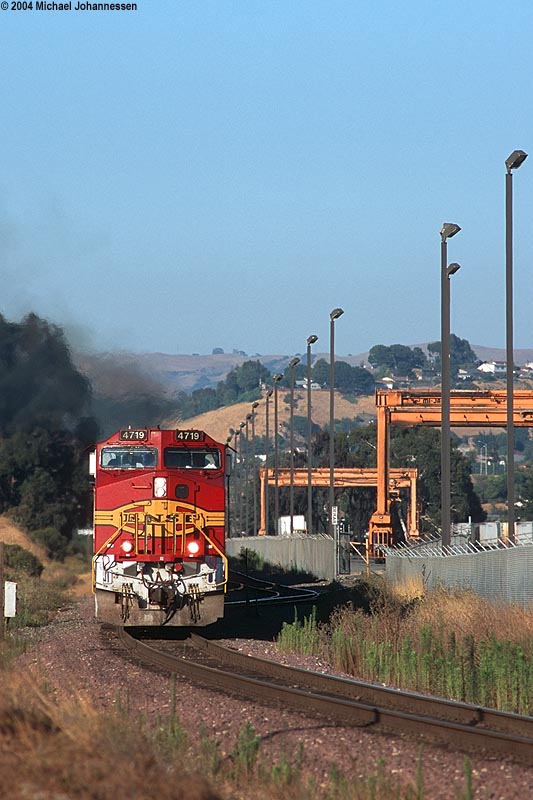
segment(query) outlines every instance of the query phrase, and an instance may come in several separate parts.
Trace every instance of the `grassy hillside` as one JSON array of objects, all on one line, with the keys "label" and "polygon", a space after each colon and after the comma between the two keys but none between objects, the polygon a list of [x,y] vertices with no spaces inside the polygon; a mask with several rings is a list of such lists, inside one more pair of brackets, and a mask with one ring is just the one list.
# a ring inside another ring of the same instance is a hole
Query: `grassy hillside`
[{"label": "grassy hillside", "polygon": [[[182,427],[203,430],[219,441],[225,441],[230,427],[236,428],[251,410],[251,403],[246,402],[214,410],[184,421],[175,418],[164,421],[165,427]],[[356,402],[350,402],[335,392],[335,419],[347,418],[353,420],[358,416],[365,415],[375,418],[375,407],[374,396],[361,398]],[[312,421],[321,426],[329,424],[329,409],[330,395],[329,390],[313,390],[312,395]],[[285,401],[289,394],[285,389],[278,392],[278,414],[279,422],[289,424],[290,416],[290,406]],[[266,432],[266,406],[264,396],[257,411],[255,430],[257,436],[263,436]],[[307,417],[307,393],[303,391],[295,391],[295,398],[297,405],[295,409],[295,416]],[[274,415],[273,397],[269,405],[270,414],[269,431],[272,436]]]}]

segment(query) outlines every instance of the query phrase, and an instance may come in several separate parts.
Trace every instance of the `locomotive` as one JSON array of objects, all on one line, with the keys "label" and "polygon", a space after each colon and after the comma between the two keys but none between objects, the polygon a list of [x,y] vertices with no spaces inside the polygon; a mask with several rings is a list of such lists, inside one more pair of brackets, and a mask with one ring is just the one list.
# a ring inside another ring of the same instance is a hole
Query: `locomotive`
[{"label": "locomotive", "polygon": [[206,626],[223,616],[228,567],[225,551],[226,503],[230,461],[225,445],[218,443],[202,430],[130,429],[118,431],[98,444],[91,456],[91,473],[94,478],[94,547],[92,577],[96,617],[103,622],[135,626]]}]

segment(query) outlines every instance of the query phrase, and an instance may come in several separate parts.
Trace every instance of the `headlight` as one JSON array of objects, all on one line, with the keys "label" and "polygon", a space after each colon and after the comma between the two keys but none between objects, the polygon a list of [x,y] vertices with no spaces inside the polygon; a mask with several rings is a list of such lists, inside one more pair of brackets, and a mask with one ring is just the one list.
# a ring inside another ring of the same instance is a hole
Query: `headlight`
[{"label": "headlight", "polygon": [[154,477],[154,496],[157,498],[163,498],[167,497],[167,479],[164,477]]},{"label": "headlight", "polygon": [[120,546],[121,550],[126,554],[130,554],[133,550],[134,549],[134,545],[132,541],[128,540],[125,540]]},{"label": "headlight", "polygon": [[187,544],[187,551],[190,556],[192,556],[197,555],[200,549],[200,547],[199,543],[195,541],[192,541]]}]

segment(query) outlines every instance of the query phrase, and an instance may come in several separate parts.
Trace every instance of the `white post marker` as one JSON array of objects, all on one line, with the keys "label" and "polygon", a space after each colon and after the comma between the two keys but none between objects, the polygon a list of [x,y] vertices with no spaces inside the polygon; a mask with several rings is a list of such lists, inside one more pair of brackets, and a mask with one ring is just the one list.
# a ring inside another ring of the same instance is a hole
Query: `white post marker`
[{"label": "white post marker", "polygon": [[11,618],[16,616],[17,588],[17,583],[10,581],[5,581],[4,588],[4,617],[8,617]]}]

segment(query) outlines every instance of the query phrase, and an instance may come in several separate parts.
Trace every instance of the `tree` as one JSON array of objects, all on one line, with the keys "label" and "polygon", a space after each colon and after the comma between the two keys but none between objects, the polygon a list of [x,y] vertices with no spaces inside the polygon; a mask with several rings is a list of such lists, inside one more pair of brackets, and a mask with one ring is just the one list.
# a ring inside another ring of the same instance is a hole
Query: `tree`
[{"label": "tree", "polygon": [[368,354],[368,362],[376,369],[392,369],[392,359],[389,347],[382,345],[374,345],[370,350]]},{"label": "tree", "polygon": [[427,359],[424,353],[420,347],[411,348],[407,346],[399,344],[395,344],[388,347],[381,345],[375,345],[369,352],[368,359],[374,368],[391,374],[397,376],[410,376],[414,368],[421,368],[426,365]]},{"label": "tree", "polygon": [[[475,353],[466,339],[461,339],[454,334],[450,334],[450,366],[452,376],[455,376],[460,368],[465,369],[472,369],[477,367],[480,362]],[[441,341],[436,341],[428,344],[427,348],[437,370],[441,369]]]},{"label": "tree", "polygon": [[252,390],[259,390],[262,383],[267,382],[270,378],[270,373],[268,369],[262,365],[259,360],[253,361],[250,360],[235,368],[236,381],[240,394],[248,392]]},{"label": "tree", "polygon": [[312,380],[322,387],[329,387],[330,375],[330,367],[329,362],[322,358],[323,359],[317,359],[312,368]]},{"label": "tree", "polygon": [[[353,367],[344,361],[335,361],[334,366],[334,374],[335,388],[345,394],[356,394],[363,395],[372,393],[375,386],[374,378],[369,371],[359,366]],[[330,380],[330,364],[324,359],[320,359],[316,361],[312,371],[312,380],[321,386],[329,388]]]},{"label": "tree", "polygon": [[52,528],[63,543],[56,551],[56,556],[63,554],[76,527],[87,523],[91,490],[88,476],[87,447],[95,442],[96,428],[94,420],[83,413],[89,408],[91,396],[89,383],[73,366],[63,331],[31,313],[19,323],[10,323],[0,316],[0,509],[6,512],[31,532],[46,527]]},{"label": "tree", "polygon": [[[400,467],[412,466],[418,468],[418,495],[421,507],[421,518],[429,521],[432,526],[439,527],[441,520],[441,493],[440,432],[433,428],[413,427],[411,428],[394,428],[391,437],[391,466]],[[452,522],[463,521],[471,517],[474,522],[481,522],[486,518],[479,499],[475,492],[471,478],[471,463],[457,448],[452,441],[451,460],[451,496]]]},{"label": "tree", "polygon": [[[376,467],[376,451],[375,447],[376,431],[375,424],[362,427],[354,427],[348,432],[336,432],[335,437],[335,464],[339,467]],[[335,493],[335,499],[354,534],[362,536],[368,528],[370,518],[376,507],[376,492],[375,488],[348,487],[341,490],[337,489]],[[314,438],[313,450],[317,466],[325,467],[329,466],[329,432],[322,430]],[[319,519],[323,530],[328,531],[328,488],[314,491],[314,517]]]}]

